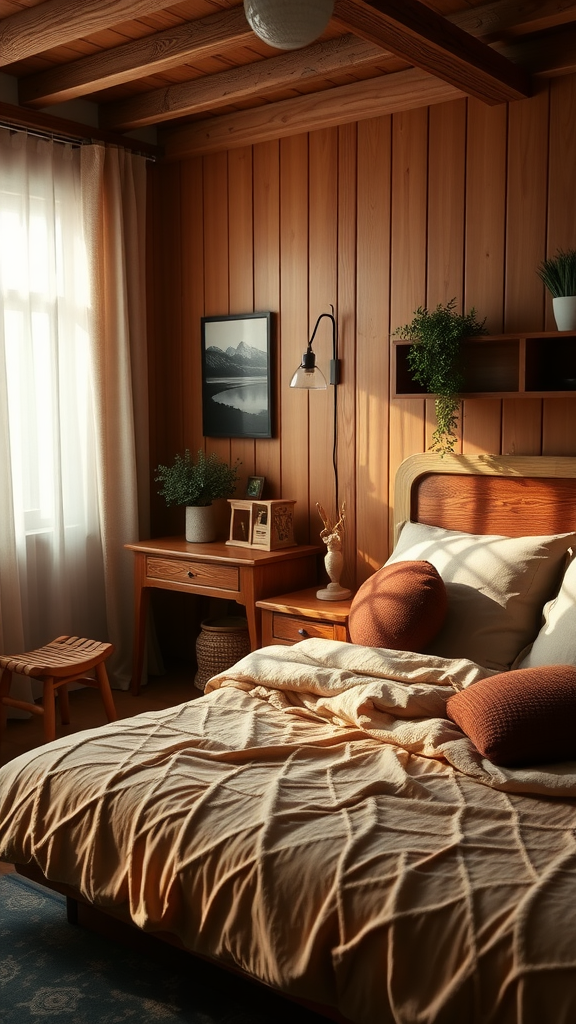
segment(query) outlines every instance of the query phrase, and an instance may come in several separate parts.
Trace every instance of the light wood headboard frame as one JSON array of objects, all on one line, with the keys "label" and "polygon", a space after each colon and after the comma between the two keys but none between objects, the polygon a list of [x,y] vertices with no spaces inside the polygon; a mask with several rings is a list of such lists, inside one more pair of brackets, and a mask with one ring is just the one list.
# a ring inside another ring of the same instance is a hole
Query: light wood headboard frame
[{"label": "light wood headboard frame", "polygon": [[448,455],[442,457],[431,452],[408,457],[398,468],[395,483],[394,538],[397,538],[400,525],[407,520],[473,533],[513,536],[545,535],[576,530],[576,457],[546,456]]}]

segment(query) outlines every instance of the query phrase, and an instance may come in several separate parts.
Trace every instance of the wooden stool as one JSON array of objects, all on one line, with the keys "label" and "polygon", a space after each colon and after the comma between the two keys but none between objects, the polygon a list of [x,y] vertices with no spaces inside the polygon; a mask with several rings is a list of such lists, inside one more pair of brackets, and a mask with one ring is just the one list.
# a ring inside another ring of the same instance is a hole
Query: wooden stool
[{"label": "wooden stool", "polygon": [[[45,743],[56,738],[55,706],[55,694],[58,689],[60,717],[62,724],[70,724],[67,684],[78,681],[99,689],[108,721],[116,721],[117,715],[104,662],[113,650],[113,645],[83,638],[63,636],[36,650],[16,655],[0,655],[0,730],[6,727],[6,706],[19,708],[44,716],[44,733]],[[9,696],[13,672],[43,680],[42,705],[16,699]],[[85,673],[95,668],[96,678],[86,677]]]}]

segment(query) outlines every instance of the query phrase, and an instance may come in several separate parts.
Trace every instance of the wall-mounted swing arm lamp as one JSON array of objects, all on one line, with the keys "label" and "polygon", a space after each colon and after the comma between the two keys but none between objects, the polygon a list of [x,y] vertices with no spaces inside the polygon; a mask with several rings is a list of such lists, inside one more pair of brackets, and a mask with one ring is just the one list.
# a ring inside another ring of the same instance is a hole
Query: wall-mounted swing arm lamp
[{"label": "wall-mounted swing arm lamp", "polygon": [[334,386],[333,445],[333,464],[335,487],[335,503],[337,512],[339,507],[339,499],[337,457],[337,386],[340,381],[340,362],[338,358],[337,331],[333,305],[331,304],[332,313],[321,313],[317,320],[306,350],[303,354],[301,363],[294,373],[290,382],[290,387],[310,390],[327,388],[326,378],[322,372],[316,365],[316,358],[312,346],[319,326],[323,318],[330,319],[332,326],[332,358],[330,362],[329,383]]},{"label": "wall-mounted swing arm lamp", "polygon": [[342,534],[345,517],[345,503],[340,510],[339,499],[337,456],[337,396],[340,377],[340,366],[337,349],[337,331],[333,305],[330,313],[321,313],[317,320],[306,350],[303,354],[301,363],[293,375],[289,387],[310,390],[327,388],[326,378],[316,365],[316,358],[312,347],[319,325],[323,318],[328,318],[332,324],[332,358],[330,362],[329,383],[334,386],[333,449],[332,457],[334,477],[336,517],[333,522],[327,518],[321,506],[317,506],[325,528],[320,535],[328,547],[325,563],[330,580],[328,585],[317,592],[317,597],[324,600],[342,600],[350,596],[350,591],[340,586],[340,576],[343,564],[342,547]]},{"label": "wall-mounted swing arm lamp", "polygon": [[339,382],[339,360],[337,356],[337,336],[336,323],[334,315],[334,308],[331,304],[332,313],[321,313],[317,320],[306,350],[303,354],[301,364],[296,370],[290,382],[290,387],[306,389],[327,389],[326,377],[316,365],[316,358],[312,346],[321,320],[326,317],[332,321],[332,357],[330,364],[329,384],[336,386]]}]

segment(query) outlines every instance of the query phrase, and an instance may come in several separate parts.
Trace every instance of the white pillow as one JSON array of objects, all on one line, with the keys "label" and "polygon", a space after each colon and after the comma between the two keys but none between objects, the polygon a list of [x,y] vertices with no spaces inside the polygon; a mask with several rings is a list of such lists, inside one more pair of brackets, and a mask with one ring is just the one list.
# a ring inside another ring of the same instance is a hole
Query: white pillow
[{"label": "white pillow", "polygon": [[448,611],[444,625],[425,652],[444,657],[469,659],[487,668],[503,671],[509,668],[522,650],[535,638],[541,623],[543,606],[556,592],[570,547],[576,544],[576,534],[511,538],[502,536],[469,534],[407,521],[402,527],[398,541],[386,565],[400,560],[425,559],[435,566],[446,584],[448,593]]},{"label": "white pillow", "polygon": [[526,654],[519,661],[518,668],[536,667],[549,664],[565,664],[576,665],[576,558],[573,558],[566,569],[558,595],[544,606],[543,624],[533,644]]}]

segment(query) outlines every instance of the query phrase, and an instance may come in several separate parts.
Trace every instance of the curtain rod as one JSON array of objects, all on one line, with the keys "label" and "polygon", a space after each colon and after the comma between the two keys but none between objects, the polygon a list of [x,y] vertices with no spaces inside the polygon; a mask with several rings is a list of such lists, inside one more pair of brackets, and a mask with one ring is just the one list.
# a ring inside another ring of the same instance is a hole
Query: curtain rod
[{"label": "curtain rod", "polygon": [[37,138],[46,139],[56,142],[68,144],[79,147],[91,140],[85,139],[80,139],[76,136],[68,136],[42,129],[22,126],[0,120],[0,129],[12,132],[20,132]]},{"label": "curtain rod", "polygon": [[74,145],[91,144],[102,142],[114,145],[124,149],[130,150],[152,161],[164,155],[161,147],[113,133],[101,131],[90,126],[39,112],[26,110],[16,105],[0,102],[0,128],[13,131],[27,132],[36,137],[49,139]]}]

